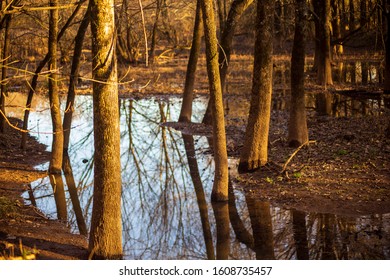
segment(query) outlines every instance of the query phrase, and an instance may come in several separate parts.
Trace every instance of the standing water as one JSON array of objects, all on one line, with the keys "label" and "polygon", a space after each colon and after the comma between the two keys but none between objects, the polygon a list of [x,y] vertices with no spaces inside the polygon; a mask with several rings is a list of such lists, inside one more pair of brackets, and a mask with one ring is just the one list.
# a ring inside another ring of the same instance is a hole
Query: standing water
[{"label": "standing water", "polygon": [[[213,159],[210,152],[209,142],[205,136],[182,135],[181,132],[159,125],[164,122],[177,120],[181,104],[180,98],[171,97],[167,99],[152,98],[139,100],[124,99],[120,101],[121,151],[122,177],[122,216],[124,253],[126,259],[205,259],[214,257],[217,239],[223,240],[223,246],[218,246],[219,255],[232,259],[390,259],[390,214],[355,217],[347,217],[323,213],[308,213],[287,209],[283,209],[257,200],[238,189],[231,190],[234,199],[225,207],[212,207],[209,199],[211,192],[213,177]],[[92,209],[93,179],[93,121],[91,96],[78,96],[75,110],[71,135],[70,160],[82,210],[81,216],[89,227]],[[56,218],[56,207],[52,189],[48,177],[31,183],[32,192],[24,194],[27,201],[33,194],[38,208],[51,218]],[[31,112],[29,126],[41,143],[45,143],[50,150],[51,138],[51,119],[47,104],[40,102],[43,107]],[[68,223],[73,232],[78,233],[76,218],[69,194],[67,193]],[[194,101],[194,116],[201,116],[195,122],[199,121],[205,109],[206,100],[199,98]],[[217,234],[217,224],[220,228],[224,234]],[[47,164],[37,168],[47,169]]]}]

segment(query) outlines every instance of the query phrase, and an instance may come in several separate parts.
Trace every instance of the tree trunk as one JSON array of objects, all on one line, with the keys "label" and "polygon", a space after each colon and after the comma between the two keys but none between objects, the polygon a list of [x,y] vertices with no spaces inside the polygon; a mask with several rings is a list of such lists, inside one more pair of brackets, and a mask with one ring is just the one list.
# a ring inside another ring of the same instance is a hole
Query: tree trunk
[{"label": "tree trunk", "polygon": [[229,211],[228,202],[212,202],[212,206],[214,214],[216,226],[216,233],[217,237],[216,244],[216,260],[227,260],[229,256],[230,250],[230,226]]},{"label": "tree trunk", "polygon": [[1,86],[0,87],[0,111],[2,112],[0,115],[0,133],[4,133],[5,129],[6,121],[5,104],[5,100],[7,95],[7,81],[6,83],[7,75],[7,69],[6,65],[7,65],[10,48],[10,31],[11,19],[11,15],[6,15],[5,18],[4,36],[3,45],[3,50],[1,51],[0,62],[2,67],[0,82]]},{"label": "tree trunk", "polygon": [[385,62],[384,83],[384,93],[389,95],[390,97],[390,0],[386,0],[386,2],[385,6],[383,10],[384,11],[387,24],[387,33],[385,45],[386,47],[385,58]]},{"label": "tree trunk", "polygon": [[[60,174],[62,169],[63,145],[63,133],[62,120],[60,108],[60,103],[57,80],[58,80],[57,67],[57,43],[58,21],[59,20],[58,13],[58,9],[51,9],[50,12],[49,43],[49,94],[51,114],[53,130],[52,150],[51,155],[50,166],[49,170],[51,174],[52,173]],[[58,0],[50,0],[50,7],[58,7]]]},{"label": "tree trunk", "polygon": [[215,173],[212,194],[212,201],[228,201],[228,164],[226,144],[224,113],[221,84],[218,61],[218,49],[214,13],[213,0],[202,0],[201,3],[203,18],[205,38],[206,48],[206,52],[207,68],[209,84],[210,96],[212,104],[213,120],[213,143],[215,167]]},{"label": "tree trunk", "polygon": [[[33,98],[38,82],[39,75],[42,70],[48,62],[50,58],[49,53],[47,53],[43,60],[39,64],[35,71],[30,83],[28,95],[26,103],[26,108],[24,114],[22,131],[26,131],[28,127],[28,123],[30,110]],[[82,4],[87,0],[82,0],[84,1],[80,1],[78,5],[74,11],[65,24],[62,28],[57,37],[57,43],[65,33],[66,29],[68,28],[82,6]],[[27,136],[27,132],[22,132],[21,149],[25,150],[26,148]]]},{"label": "tree trunk", "polygon": [[[226,83],[225,83],[228,72],[228,68],[230,61],[231,51],[231,47],[235,30],[243,13],[253,2],[253,0],[234,0],[231,5],[229,12],[228,17],[224,25],[224,29],[222,31],[220,47],[219,52],[219,62],[222,92],[226,92]],[[210,99],[208,104],[202,123],[207,124],[211,124],[212,120],[211,111],[212,105]]]},{"label": "tree trunk", "polygon": [[222,34],[222,32],[225,28],[225,23],[226,17],[224,7],[225,6],[223,2],[227,1],[225,0],[218,0],[216,1],[217,5],[218,15],[219,22],[219,26],[220,34]]},{"label": "tree trunk", "polygon": [[195,19],[193,35],[192,43],[190,53],[186,74],[185,85],[183,95],[183,100],[180,114],[179,118],[179,122],[191,122],[192,111],[193,95],[194,86],[196,75],[197,62],[199,57],[202,34],[201,24],[202,26],[202,14],[200,4],[201,0],[197,0],[196,14]]},{"label": "tree trunk", "polygon": [[269,127],[271,108],[273,65],[273,61],[272,57],[273,51],[273,36],[275,0],[266,0],[264,1],[258,1],[257,8],[256,37],[254,59],[254,65],[252,87],[252,93],[249,116],[243,148],[241,152],[240,161],[238,169],[239,172],[246,172],[255,170],[266,163],[268,159],[268,141]]},{"label": "tree trunk", "polygon": [[94,160],[94,181],[93,204],[89,245],[90,258],[99,259],[121,259],[123,254],[122,247],[121,202],[121,179],[120,146],[117,71],[115,52],[115,32],[114,9],[114,0],[91,0],[91,21],[93,65],[92,63],[93,85],[94,136],[95,155]]},{"label": "tree trunk", "polygon": [[319,22],[316,25],[316,39],[318,42],[318,48],[316,48],[317,66],[317,83],[324,86],[333,84],[331,66],[331,58],[330,35],[330,0],[313,0],[313,4],[314,10],[316,14],[316,20]]},{"label": "tree trunk", "polygon": [[288,131],[288,141],[290,146],[294,147],[298,147],[302,144],[308,141],[308,133],[306,117],[306,108],[304,84],[305,76],[305,54],[306,36],[305,32],[306,28],[306,17],[307,11],[306,0],[296,0],[295,3],[296,7],[295,24],[295,31],[292,54],[291,61],[291,94],[290,115]]},{"label": "tree trunk", "polygon": [[75,88],[77,83],[79,73],[81,56],[82,52],[82,48],[86,31],[90,22],[90,4],[87,10],[77,32],[75,39],[75,43],[71,70],[68,91],[66,106],[66,110],[64,114],[63,124],[64,134],[64,153],[68,152],[70,138],[72,118],[74,109],[75,92]]},{"label": "tree trunk", "polygon": [[159,21],[160,14],[161,10],[161,0],[156,0],[155,20],[153,26],[151,39],[150,50],[149,61],[152,65],[154,63],[155,57],[155,50],[157,42],[158,25]]}]

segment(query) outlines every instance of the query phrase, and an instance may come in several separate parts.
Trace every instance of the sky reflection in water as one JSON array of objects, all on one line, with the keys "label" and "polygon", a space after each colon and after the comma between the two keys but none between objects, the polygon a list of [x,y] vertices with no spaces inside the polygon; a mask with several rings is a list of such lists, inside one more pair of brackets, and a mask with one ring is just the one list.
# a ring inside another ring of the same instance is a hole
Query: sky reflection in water
[{"label": "sky reflection in water", "polygon": [[[161,99],[157,98],[137,100],[123,99],[120,104],[122,181],[123,185],[122,205],[123,239],[125,258],[130,259],[205,259],[209,258],[252,259],[390,259],[390,215],[374,215],[355,218],[337,216],[330,214],[306,213],[278,208],[256,200],[237,189],[231,190],[232,199],[228,205],[212,206],[209,200],[213,177],[213,162],[207,138],[200,136],[183,136],[180,132],[161,126],[162,122],[177,120],[180,109],[180,98]],[[92,203],[93,181],[93,131],[92,100],[90,96],[78,96],[71,137],[71,148],[69,153],[84,218],[89,226]],[[51,218],[56,218],[56,208],[49,180],[45,178],[32,183],[32,187],[38,207]],[[41,132],[36,135],[39,141],[50,146],[51,134],[42,133],[51,131],[49,110],[42,110],[47,104],[40,102],[41,107],[30,114],[30,129]],[[74,233],[78,231],[75,216],[70,198],[67,193],[69,224]],[[201,116],[205,108],[204,99],[200,98],[194,102],[194,116]],[[230,104],[231,111],[237,106]],[[47,164],[39,167],[47,169]],[[235,165],[234,158],[230,164]],[[196,123],[200,119],[193,119]],[[25,198],[29,197],[27,192]]]}]

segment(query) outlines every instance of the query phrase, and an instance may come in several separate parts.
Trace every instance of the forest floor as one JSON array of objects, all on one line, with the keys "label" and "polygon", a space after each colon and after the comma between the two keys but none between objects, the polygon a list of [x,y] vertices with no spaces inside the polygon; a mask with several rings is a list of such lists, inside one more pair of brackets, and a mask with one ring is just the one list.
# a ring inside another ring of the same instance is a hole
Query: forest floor
[{"label": "forest floor", "polygon": [[[269,148],[269,163],[256,172],[245,174],[237,174],[234,167],[237,163],[245,132],[245,119],[228,119],[227,136],[229,157],[232,163],[231,176],[234,187],[250,193],[259,199],[269,201],[274,205],[306,211],[357,216],[379,213],[390,213],[390,140],[386,130],[389,123],[389,117],[383,113],[376,115],[339,117],[319,116],[313,112],[308,113],[309,136],[312,142],[298,150],[288,147],[286,140],[288,113],[284,111],[274,111],[271,117]],[[26,206],[20,195],[27,190],[29,183],[48,174],[33,169],[36,165],[48,161],[49,157],[43,146],[30,137],[27,151],[23,152],[19,149],[20,133],[8,126],[6,133],[0,136],[0,259],[23,254],[41,259],[85,259],[87,255],[87,241],[85,237],[71,233],[64,223],[46,218],[36,207]],[[152,78],[127,85],[133,88],[132,97],[141,98],[156,93],[165,94],[169,92],[175,94],[181,93],[184,80],[185,63],[179,62],[174,72],[171,65],[159,70],[154,68],[144,75]],[[211,135],[211,127],[199,124],[166,123],[165,124],[185,133],[203,135]],[[231,69],[236,82],[230,87],[231,92],[238,91],[245,83],[245,88],[250,88],[248,76],[251,66],[239,66],[246,67],[246,71]],[[207,82],[197,84],[197,95],[207,92]],[[137,77],[135,73],[127,73],[133,77]],[[199,76],[206,77],[204,70]],[[13,118],[12,123],[21,122]],[[236,98],[231,93],[228,98]],[[169,80],[164,75],[170,76]]]},{"label": "forest floor", "polygon": [[[0,259],[14,259],[23,258],[32,259],[58,259],[62,260],[71,259],[85,259],[87,256],[87,239],[79,235],[71,234],[68,227],[59,221],[49,219],[42,214],[39,209],[30,205],[26,205],[21,195],[28,190],[28,184],[40,178],[47,176],[46,172],[38,171],[33,167],[48,161],[50,156],[45,146],[37,142],[33,137],[29,137],[26,151],[22,152],[20,148],[21,136],[19,131],[6,126],[6,133],[0,135]],[[13,119],[9,119],[13,124],[17,124],[19,120]]]}]

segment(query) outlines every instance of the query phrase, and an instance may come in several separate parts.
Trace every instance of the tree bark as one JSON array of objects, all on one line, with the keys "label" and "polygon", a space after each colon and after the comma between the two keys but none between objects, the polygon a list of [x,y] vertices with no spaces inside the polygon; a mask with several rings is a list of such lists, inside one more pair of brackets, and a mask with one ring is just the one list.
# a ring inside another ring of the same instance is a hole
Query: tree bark
[{"label": "tree bark", "polygon": [[201,0],[197,0],[196,14],[195,19],[193,35],[192,43],[190,53],[186,74],[185,85],[183,95],[183,100],[180,114],[179,118],[179,122],[191,122],[192,111],[193,95],[194,86],[196,75],[197,63],[200,51],[201,40],[202,36],[202,27],[201,29],[202,21],[202,14],[200,4]]},{"label": "tree bark", "polygon": [[203,17],[204,28],[206,48],[206,52],[207,68],[209,84],[210,96],[212,104],[213,120],[213,143],[215,167],[215,173],[212,194],[212,201],[228,201],[228,164],[226,144],[224,113],[221,84],[218,61],[218,49],[215,22],[213,2],[212,0],[202,0],[201,5]]},{"label": "tree bark", "polygon": [[121,202],[121,175],[120,152],[120,140],[118,98],[117,67],[115,53],[115,31],[114,8],[114,0],[91,0],[91,23],[93,64],[92,62],[93,86],[94,137],[95,156],[94,161],[94,181],[93,204],[89,246],[90,258],[99,259],[121,259],[123,254],[122,247]]},{"label": "tree bark", "polygon": [[155,57],[155,49],[157,44],[157,40],[158,26],[161,10],[161,0],[156,0],[155,20],[153,26],[151,39],[150,50],[149,61],[152,65],[154,63]]},{"label": "tree bark", "polygon": [[[23,128],[22,126],[23,131],[26,131],[28,127],[28,123],[30,110],[33,98],[38,82],[39,75],[42,70],[48,62],[50,58],[49,53],[47,53],[43,60],[39,64],[35,71],[30,84],[28,95],[26,103],[26,108],[24,113],[23,124]],[[81,0],[78,5],[61,30],[58,34],[57,39],[57,43],[64,34],[66,30],[69,26],[86,0]],[[22,132],[21,149],[25,150],[26,148],[27,136],[27,132]]]},{"label": "tree bark", "polygon": [[[230,61],[231,51],[231,47],[235,31],[241,17],[244,12],[253,2],[253,0],[234,0],[231,5],[229,12],[228,17],[225,23],[222,31],[220,47],[219,52],[219,62],[220,72],[222,91],[224,94],[226,91],[226,83],[225,83],[228,72],[228,68]],[[211,124],[212,122],[211,110],[212,106],[211,100],[209,100],[207,108],[205,114],[203,118],[202,123],[207,124]]]},{"label": "tree bark", "polygon": [[316,39],[318,43],[318,47],[316,48],[317,68],[317,83],[324,86],[333,84],[332,76],[331,63],[330,31],[330,0],[313,0],[313,5],[315,13],[315,17],[317,22],[316,27]]},{"label": "tree bark", "polygon": [[[59,18],[58,13],[58,9],[50,9],[49,45],[49,95],[53,132],[52,148],[49,172],[52,173],[60,174],[62,169],[63,145],[63,133],[62,120],[60,108],[60,103],[57,80],[58,82],[57,55],[57,42],[58,22]],[[58,0],[50,0],[50,7],[58,7]]]},{"label": "tree bark", "polygon": [[384,84],[384,93],[390,96],[390,0],[386,0],[386,3],[384,8],[383,9],[385,15],[387,26],[387,34],[385,44],[386,48],[385,55],[385,63]]},{"label": "tree bark", "polygon": [[230,250],[230,228],[229,211],[228,202],[212,202],[212,206],[215,218],[217,239],[216,242],[216,260],[227,260],[229,256]]},{"label": "tree bark", "polygon": [[305,76],[305,54],[306,36],[305,32],[306,28],[306,17],[307,11],[306,0],[296,0],[295,3],[296,7],[295,24],[295,31],[292,54],[291,61],[291,93],[290,116],[288,130],[288,141],[290,146],[297,147],[308,141],[308,133],[306,115],[306,108],[304,84]]},{"label": "tree bark", "polygon": [[0,62],[2,67],[0,83],[1,84],[0,89],[0,109],[2,113],[1,115],[0,113],[0,133],[4,133],[5,129],[6,122],[5,101],[7,94],[7,87],[6,83],[7,75],[7,67],[6,67],[8,59],[10,48],[10,37],[11,15],[6,15],[4,25],[4,31],[3,50],[1,51]]},{"label": "tree bark", "polygon": [[243,148],[241,152],[238,172],[244,172],[253,171],[259,168],[267,162],[268,158],[268,141],[271,107],[273,66],[273,61],[272,57],[273,51],[273,34],[274,22],[275,0],[266,0],[264,1],[258,1],[257,8],[256,37],[254,59],[254,64],[251,99],[250,109]]}]

